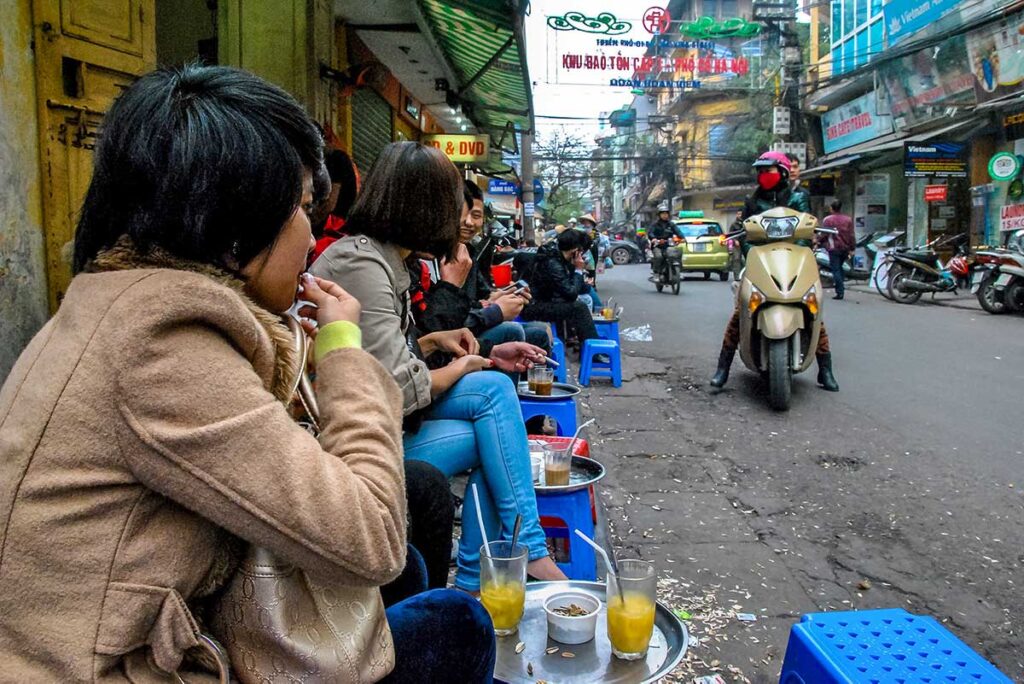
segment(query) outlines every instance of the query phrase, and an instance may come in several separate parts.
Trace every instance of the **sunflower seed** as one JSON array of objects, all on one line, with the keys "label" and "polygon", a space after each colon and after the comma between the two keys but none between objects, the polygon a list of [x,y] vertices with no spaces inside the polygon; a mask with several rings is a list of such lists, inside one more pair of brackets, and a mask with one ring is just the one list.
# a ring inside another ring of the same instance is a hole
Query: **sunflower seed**
[{"label": "sunflower seed", "polygon": [[533,675],[533,668],[532,663],[528,662],[527,667],[527,673],[530,677],[531,676]]},{"label": "sunflower seed", "polygon": [[523,642],[518,642],[516,646],[515,647],[515,653],[520,654],[524,651],[525,647],[525,643]]},{"label": "sunflower seed", "polygon": [[555,647],[553,646],[548,648],[547,648],[545,652],[550,655],[553,654],[557,653],[559,651],[559,647]]},{"label": "sunflower seed", "polygon": [[560,657],[567,658],[574,658],[575,654],[571,652],[562,652]]}]

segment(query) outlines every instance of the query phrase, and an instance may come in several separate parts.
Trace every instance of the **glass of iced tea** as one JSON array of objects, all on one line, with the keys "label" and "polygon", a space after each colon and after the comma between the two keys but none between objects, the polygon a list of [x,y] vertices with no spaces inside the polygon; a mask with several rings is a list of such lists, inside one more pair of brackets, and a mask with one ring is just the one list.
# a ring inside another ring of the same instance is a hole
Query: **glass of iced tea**
[{"label": "glass of iced tea", "polygon": [[496,541],[480,548],[481,573],[480,600],[492,619],[496,636],[505,636],[514,634],[523,615],[525,596],[526,570],[528,561],[528,550],[525,545],[516,543],[514,549],[509,541]]},{"label": "glass of iced tea", "polygon": [[552,392],[554,379],[554,373],[553,369],[546,367],[535,367],[536,373],[535,379],[536,385],[535,393],[540,396],[550,396]]},{"label": "glass of iced tea", "polygon": [[656,595],[656,578],[654,566],[647,561],[627,559],[618,561],[618,583],[614,577],[607,577],[607,622],[609,638],[614,656],[626,660],[637,660],[645,657],[653,633]]},{"label": "glass of iced tea", "polygon": [[549,444],[549,448],[545,455],[544,473],[545,475],[544,482],[545,486],[564,486],[570,483],[571,464],[572,456],[569,451],[567,445],[561,448],[557,448]]},{"label": "glass of iced tea", "polygon": [[603,307],[602,312],[603,318],[606,320],[610,320],[614,319],[614,310],[610,307]]},{"label": "glass of iced tea", "polygon": [[527,373],[528,391],[536,395],[537,376],[540,366],[535,366],[528,369]]}]

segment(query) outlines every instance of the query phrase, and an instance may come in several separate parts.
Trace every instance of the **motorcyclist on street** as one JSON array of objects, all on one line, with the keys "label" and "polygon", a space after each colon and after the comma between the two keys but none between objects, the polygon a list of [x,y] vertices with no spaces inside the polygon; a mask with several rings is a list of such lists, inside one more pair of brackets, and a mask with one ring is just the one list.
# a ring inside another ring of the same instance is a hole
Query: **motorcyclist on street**
[{"label": "motorcyclist on street", "polygon": [[647,232],[652,252],[652,270],[656,277],[661,271],[670,241],[675,234],[675,228],[669,218],[670,214],[668,202],[664,202],[659,206],[658,221],[651,226]]},{"label": "motorcyclist on street", "polygon": [[[777,207],[786,207],[808,214],[810,210],[807,192],[794,192],[789,180],[790,162],[786,155],[780,152],[769,151],[761,155],[753,165],[757,172],[757,187],[752,195],[746,199],[742,216],[743,220]],[[720,388],[726,384],[740,338],[739,325],[739,311],[737,307],[733,313],[726,328],[716,372],[710,382],[713,387]],[[819,370],[817,381],[826,391],[840,391],[832,370],[829,339],[825,326],[822,322],[816,355]],[[744,255],[751,245],[749,240],[745,240],[743,245]]]}]

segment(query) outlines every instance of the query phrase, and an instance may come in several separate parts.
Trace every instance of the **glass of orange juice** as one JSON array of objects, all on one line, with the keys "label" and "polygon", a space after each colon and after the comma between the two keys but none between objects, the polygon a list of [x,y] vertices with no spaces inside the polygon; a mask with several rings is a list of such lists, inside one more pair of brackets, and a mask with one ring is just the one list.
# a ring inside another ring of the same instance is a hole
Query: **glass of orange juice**
[{"label": "glass of orange juice", "polygon": [[656,579],[654,566],[645,560],[618,560],[618,583],[614,577],[607,577],[607,622],[609,638],[614,656],[626,660],[637,660],[645,657],[653,632],[655,615]]},{"label": "glass of orange juice", "polygon": [[481,585],[480,598],[483,605],[491,616],[496,636],[506,636],[516,633],[523,614],[525,598],[526,571],[528,560],[528,550],[525,545],[516,543],[514,549],[509,541],[494,541],[482,547],[480,552],[481,572]]}]

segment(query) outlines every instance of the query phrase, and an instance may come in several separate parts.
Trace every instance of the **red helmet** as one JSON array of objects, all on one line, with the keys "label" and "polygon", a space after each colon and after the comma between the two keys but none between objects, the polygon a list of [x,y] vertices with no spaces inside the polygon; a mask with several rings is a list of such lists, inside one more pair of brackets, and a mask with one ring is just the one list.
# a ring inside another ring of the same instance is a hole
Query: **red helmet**
[{"label": "red helmet", "polygon": [[776,151],[769,151],[764,153],[751,165],[756,168],[759,167],[778,166],[788,174],[791,172],[791,165],[789,159],[784,153]]},{"label": "red helmet", "polygon": [[969,274],[970,268],[968,261],[964,256],[958,255],[951,259],[948,266],[949,270],[954,276],[961,277],[965,277]]}]

